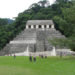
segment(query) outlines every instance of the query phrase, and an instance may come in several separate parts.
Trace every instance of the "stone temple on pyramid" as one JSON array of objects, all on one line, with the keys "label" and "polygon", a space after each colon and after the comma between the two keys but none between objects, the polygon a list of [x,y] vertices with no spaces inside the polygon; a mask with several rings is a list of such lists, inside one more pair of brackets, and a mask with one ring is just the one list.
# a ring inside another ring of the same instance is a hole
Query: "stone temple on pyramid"
[{"label": "stone temple on pyramid", "polygon": [[28,20],[26,24],[26,26],[24,30],[20,33],[18,33],[20,34],[15,37],[17,38],[15,38],[11,41],[10,42],[10,43],[6,45],[0,54],[0,55],[3,54],[1,55],[11,54],[11,55],[15,54],[19,56],[19,55],[23,56],[21,55],[28,56],[29,54],[30,53],[35,53],[37,55],[41,54],[44,53],[42,54],[46,53],[46,55],[56,55],[55,50],[55,49],[51,44],[48,39],[57,38],[65,38],[65,36],[61,34],[57,29],[56,31],[54,24],[52,20]]}]

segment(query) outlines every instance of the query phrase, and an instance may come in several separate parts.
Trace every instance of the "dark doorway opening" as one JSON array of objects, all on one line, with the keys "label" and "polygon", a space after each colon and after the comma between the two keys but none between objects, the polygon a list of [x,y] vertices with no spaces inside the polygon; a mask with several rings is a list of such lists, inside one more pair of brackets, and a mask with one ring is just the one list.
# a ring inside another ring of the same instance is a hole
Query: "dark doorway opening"
[{"label": "dark doorway opening", "polygon": [[31,25],[29,25],[29,28],[31,28]]},{"label": "dark doorway opening", "polygon": [[46,25],[44,25],[45,30],[46,29]]},{"label": "dark doorway opening", "polygon": [[49,25],[49,28],[51,28],[51,25]]},{"label": "dark doorway opening", "polygon": [[39,28],[42,28],[41,24],[40,26],[39,24]]}]

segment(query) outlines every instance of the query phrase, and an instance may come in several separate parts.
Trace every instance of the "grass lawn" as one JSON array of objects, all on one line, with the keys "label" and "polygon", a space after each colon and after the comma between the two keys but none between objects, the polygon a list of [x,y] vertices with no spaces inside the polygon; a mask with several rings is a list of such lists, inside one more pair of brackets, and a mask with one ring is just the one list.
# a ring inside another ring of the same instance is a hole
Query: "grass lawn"
[{"label": "grass lawn", "polygon": [[46,59],[37,58],[37,61],[35,62],[30,62],[28,58],[29,57],[16,57],[16,58],[15,60],[12,56],[10,57],[0,57],[0,75],[75,75],[75,58],[67,57],[60,58],[58,57],[49,57]]}]

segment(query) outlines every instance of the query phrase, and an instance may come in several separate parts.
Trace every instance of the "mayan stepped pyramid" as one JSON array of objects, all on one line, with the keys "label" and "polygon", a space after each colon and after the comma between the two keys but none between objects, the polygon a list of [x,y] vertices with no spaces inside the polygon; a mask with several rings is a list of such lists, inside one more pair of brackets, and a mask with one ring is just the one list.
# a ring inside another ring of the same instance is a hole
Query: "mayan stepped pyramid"
[{"label": "mayan stepped pyramid", "polygon": [[28,20],[26,24],[26,28],[20,33],[19,32],[19,36],[18,34],[16,38],[13,39],[15,40],[10,41],[10,43],[6,45],[2,51],[1,50],[0,55],[4,55],[9,54],[19,53],[23,52],[27,50],[27,46],[30,53],[31,52],[38,52],[51,51],[53,47],[51,44],[52,43],[49,43],[48,39],[51,39],[56,37],[57,38],[64,38],[65,36],[61,34],[58,30],[55,29],[54,24],[52,20]]}]

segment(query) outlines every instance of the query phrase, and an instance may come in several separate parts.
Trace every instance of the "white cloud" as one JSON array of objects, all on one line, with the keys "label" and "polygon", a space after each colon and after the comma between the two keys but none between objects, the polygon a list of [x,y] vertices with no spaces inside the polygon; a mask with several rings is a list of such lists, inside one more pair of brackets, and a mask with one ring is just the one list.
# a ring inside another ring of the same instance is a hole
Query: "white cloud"
[{"label": "white cloud", "polygon": [[[0,17],[3,18],[12,18],[17,16],[18,14],[18,13],[22,12],[26,9],[33,3],[36,3],[41,0],[0,0]],[[50,0],[50,1],[52,4],[54,0]]]}]

